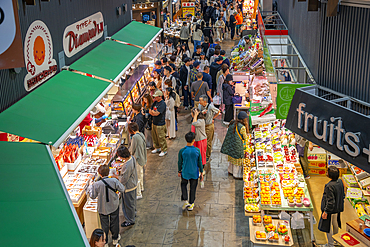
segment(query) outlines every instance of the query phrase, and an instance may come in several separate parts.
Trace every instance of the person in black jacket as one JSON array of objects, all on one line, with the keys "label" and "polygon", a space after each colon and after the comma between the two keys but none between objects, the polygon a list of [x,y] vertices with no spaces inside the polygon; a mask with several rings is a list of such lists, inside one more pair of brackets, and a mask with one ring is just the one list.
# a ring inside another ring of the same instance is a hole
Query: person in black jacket
[{"label": "person in black jacket", "polygon": [[213,97],[216,90],[217,84],[217,77],[216,79],[218,71],[221,69],[221,65],[223,61],[223,58],[220,56],[215,59],[215,60],[210,66],[210,74],[212,78],[212,86],[211,91],[212,97]]},{"label": "person in black jacket", "polygon": [[235,93],[235,82],[234,84],[232,75],[228,74],[226,77],[222,86],[223,92],[223,102],[225,105],[225,112],[224,121],[223,123],[227,126],[228,126],[230,122],[234,117],[234,109],[232,99]]},{"label": "person in black jacket", "polygon": [[229,25],[231,32],[231,39],[234,39],[235,31],[236,24],[237,22],[235,16],[237,13],[235,10],[234,12],[230,14],[230,21]]},{"label": "person in black jacket", "polygon": [[341,179],[339,179],[339,171],[337,167],[333,166],[329,166],[327,170],[327,176],[332,180],[325,185],[323,196],[321,203],[321,208],[322,214],[319,223],[318,229],[321,231],[326,232],[328,241],[328,247],[334,247],[334,240],[332,236],[338,233],[338,227],[341,228],[340,213],[344,211],[344,198],[345,200],[344,186]]},{"label": "person in black jacket", "polygon": [[182,84],[182,93],[184,97],[184,106],[185,110],[187,110],[190,102],[191,102],[190,94],[189,89],[190,91],[190,82],[189,78],[190,74],[190,70],[192,69],[191,62],[192,61],[190,58],[186,57],[184,60],[184,64],[185,63],[180,69],[180,80]]},{"label": "person in black jacket", "polygon": [[133,104],[132,109],[132,113],[133,111],[134,116],[131,121],[131,122],[135,122],[139,127],[139,131],[144,134],[145,134],[145,116],[142,114],[141,109],[141,105],[139,104]]}]

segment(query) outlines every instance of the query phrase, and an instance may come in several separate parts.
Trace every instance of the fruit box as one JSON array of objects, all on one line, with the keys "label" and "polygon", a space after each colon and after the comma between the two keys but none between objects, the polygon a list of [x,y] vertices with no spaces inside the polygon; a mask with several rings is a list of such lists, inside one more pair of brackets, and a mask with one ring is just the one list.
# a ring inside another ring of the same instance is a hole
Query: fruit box
[{"label": "fruit box", "polygon": [[346,174],[341,177],[345,180],[345,182],[348,187],[357,188],[359,187],[358,184],[355,179],[353,175],[351,174]]},{"label": "fruit box", "polygon": [[325,176],[326,174],[326,169],[313,169],[309,168],[309,175],[320,175]]},{"label": "fruit box", "polygon": [[320,169],[326,169],[327,166],[325,161],[310,161],[309,164],[309,168]]},{"label": "fruit box", "polygon": [[309,162],[315,161],[316,162],[321,161],[326,163],[326,159],[327,155],[325,150],[323,148],[315,147],[314,147],[312,151],[308,150],[308,154],[307,155]]},{"label": "fruit box", "polygon": [[87,135],[94,135],[98,137],[96,138],[100,138],[102,133],[102,128],[100,127],[92,127],[87,125],[83,128],[82,133],[82,134]]}]

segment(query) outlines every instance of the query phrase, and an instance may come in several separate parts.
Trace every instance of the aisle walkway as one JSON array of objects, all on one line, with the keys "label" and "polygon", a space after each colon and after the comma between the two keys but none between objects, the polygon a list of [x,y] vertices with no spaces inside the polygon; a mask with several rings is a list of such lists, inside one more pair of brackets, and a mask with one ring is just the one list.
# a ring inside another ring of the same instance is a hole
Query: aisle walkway
[{"label": "aisle walkway", "polygon": [[194,211],[182,211],[180,179],[177,175],[177,155],[179,150],[187,144],[183,136],[190,130],[190,118],[189,111],[184,111],[179,116],[179,129],[176,140],[168,141],[169,149],[168,155],[162,158],[148,152],[148,161],[145,173],[145,185],[144,198],[138,201],[137,210],[137,221],[134,226],[121,231],[122,240],[119,242],[124,246],[131,244],[137,246],[249,246],[249,230],[246,218],[243,211],[242,188],[242,180],[234,180],[227,172],[227,158],[219,152],[226,131],[220,117],[215,121],[215,141],[210,163],[205,180],[205,186],[202,190],[198,185]]}]

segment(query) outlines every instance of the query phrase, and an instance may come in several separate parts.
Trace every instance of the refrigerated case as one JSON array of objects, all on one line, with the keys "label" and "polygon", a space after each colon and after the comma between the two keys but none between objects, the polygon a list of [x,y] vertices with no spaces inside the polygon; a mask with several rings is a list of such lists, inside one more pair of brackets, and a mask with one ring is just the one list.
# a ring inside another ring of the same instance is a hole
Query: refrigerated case
[{"label": "refrigerated case", "polygon": [[123,106],[126,116],[131,116],[132,111],[132,103],[140,103],[140,101],[143,96],[147,91],[150,75],[151,71],[148,65],[139,65],[132,75],[125,82],[122,86],[121,91],[117,93],[123,96]]}]

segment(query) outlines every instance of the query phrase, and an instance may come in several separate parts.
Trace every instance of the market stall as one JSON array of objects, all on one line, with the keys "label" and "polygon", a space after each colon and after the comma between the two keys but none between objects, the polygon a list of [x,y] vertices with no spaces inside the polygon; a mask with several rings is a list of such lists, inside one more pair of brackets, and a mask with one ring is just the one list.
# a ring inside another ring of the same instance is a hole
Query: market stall
[{"label": "market stall", "polygon": [[[86,189],[97,176],[97,168],[103,164],[112,164],[118,147],[124,142],[127,135],[125,130],[131,113],[130,108],[131,104],[125,105],[125,99],[130,98],[132,102],[138,102],[146,91],[148,86],[148,79],[151,71],[147,65],[137,66],[141,63],[153,63],[148,54],[156,54],[160,49],[154,44],[158,41],[161,29],[140,23],[132,22],[127,26],[70,66],[67,71],[62,71],[47,82],[0,114],[0,130],[11,135],[29,138],[33,143],[30,145],[41,145],[37,143],[50,145],[56,166],[59,171],[63,187],[68,194],[82,224],[85,222],[84,215],[84,207],[87,200],[91,206],[86,194]],[[121,95],[121,102],[114,102],[114,97]],[[97,116],[95,109],[103,111],[101,116]],[[123,84],[122,89],[117,85]],[[92,206],[87,208],[93,210]]]}]

